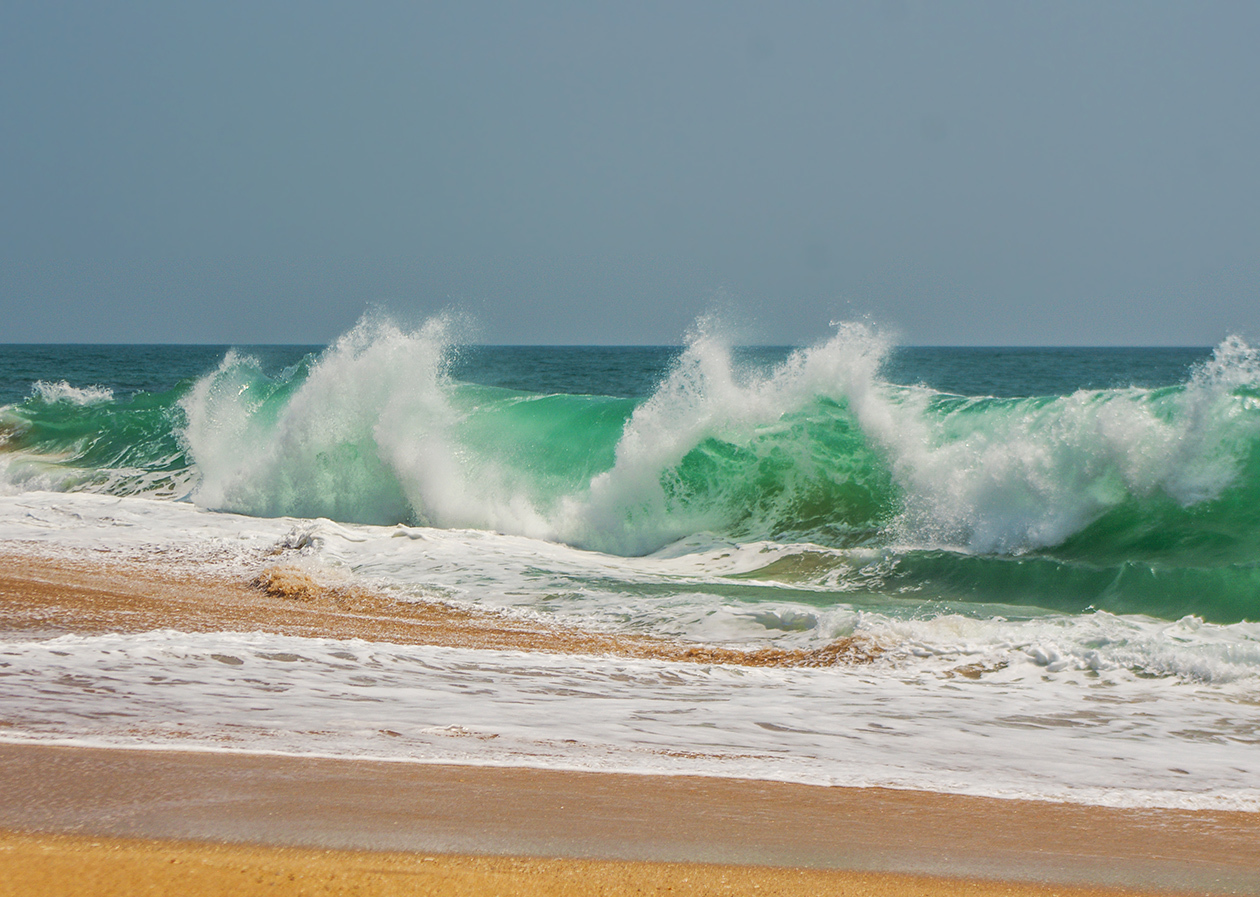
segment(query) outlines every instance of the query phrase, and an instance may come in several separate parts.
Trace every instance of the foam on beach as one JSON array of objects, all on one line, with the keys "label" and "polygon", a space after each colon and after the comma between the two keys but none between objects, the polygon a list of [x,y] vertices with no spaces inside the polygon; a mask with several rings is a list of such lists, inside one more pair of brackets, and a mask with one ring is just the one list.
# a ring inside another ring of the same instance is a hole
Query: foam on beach
[{"label": "foam on beach", "polygon": [[[733,665],[719,655],[696,662],[594,653],[488,648],[477,649],[228,631],[183,632],[177,615],[165,627],[141,632],[7,638],[0,647],[0,703],[10,724],[0,738],[66,744],[173,747],[614,771],[701,774],[825,784],[873,785],[1126,806],[1260,809],[1260,793],[1243,783],[1259,780],[1253,728],[1256,640],[1246,626],[1049,615],[1008,622],[945,615],[922,620],[855,613],[851,630],[878,648],[859,661],[815,667]],[[460,547],[458,534],[338,524],[306,525],[295,538],[292,522],[211,513],[186,505],[97,495],[4,498],[5,541],[72,556],[156,561],[171,570],[259,577],[295,602],[315,600],[330,583],[352,602],[388,579],[372,560],[385,556],[412,576],[393,581],[390,600],[420,602],[427,595],[470,607],[481,594],[512,595],[515,578],[536,580],[538,556],[563,556],[571,574],[585,555],[577,550],[476,532]],[[588,563],[620,565],[619,582],[633,582],[634,567],[646,588],[665,581],[713,594],[713,611],[725,608],[728,642],[749,649],[828,642],[812,628],[787,625],[811,610],[786,598],[776,609],[742,606],[694,573],[689,584],[677,574],[677,557],[636,561],[593,556]],[[701,642],[723,613],[671,616],[656,602],[651,613]],[[635,636],[637,618],[596,618],[595,631]],[[563,618],[555,608],[510,604],[503,607],[523,620]]]}]

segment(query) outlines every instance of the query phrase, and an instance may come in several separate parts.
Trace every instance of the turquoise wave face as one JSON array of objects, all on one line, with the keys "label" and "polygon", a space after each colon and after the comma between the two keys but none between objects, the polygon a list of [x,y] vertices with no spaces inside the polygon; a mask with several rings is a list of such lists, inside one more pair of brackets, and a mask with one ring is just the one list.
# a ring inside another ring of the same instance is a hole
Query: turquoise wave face
[{"label": "turquoise wave face", "polygon": [[244,513],[496,530],[622,555],[646,554],[673,544],[777,543],[774,563],[741,578],[798,585],[825,595],[970,605],[1034,606],[1072,612],[1094,609],[1227,621],[1260,618],[1260,368],[1254,351],[1237,339],[1225,342],[1181,384],[1151,388],[1096,389],[1042,397],[972,397],[889,383],[880,375],[890,346],[864,327],[841,327],[828,342],[761,364],[745,364],[720,340],[698,332],[646,397],[536,393],[471,383],[452,376],[452,344],[442,320],[413,331],[366,321],[326,350],[276,372],[245,353],[228,352],[213,372],[166,392],[116,398],[107,391],[40,383],[26,400],[0,410],[0,473],[11,488],[76,489],[189,498],[207,507]]},{"label": "turquoise wave face", "polygon": [[145,494],[169,497],[187,493],[191,475],[190,464],[177,435],[180,418],[176,404],[177,391],[156,395],[140,394],[117,401],[108,391],[86,392],[55,384],[41,384],[26,401],[0,409],[0,471],[10,487],[64,491],[98,491],[122,495]]}]

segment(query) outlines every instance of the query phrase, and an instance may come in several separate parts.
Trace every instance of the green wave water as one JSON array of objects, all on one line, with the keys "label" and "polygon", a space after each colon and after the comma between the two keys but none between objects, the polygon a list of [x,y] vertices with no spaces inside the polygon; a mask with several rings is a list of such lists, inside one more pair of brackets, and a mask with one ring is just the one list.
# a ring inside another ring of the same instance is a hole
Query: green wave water
[{"label": "green wave water", "polygon": [[37,389],[25,402],[0,409],[0,459],[8,486],[28,489],[39,488],[63,491],[100,491],[123,495],[140,493],[173,496],[186,493],[192,470],[178,436],[177,391],[151,395],[143,393],[116,401],[111,394],[84,394],[57,383],[56,388]]},{"label": "green wave water", "polygon": [[349,522],[485,529],[545,539],[612,554],[640,555],[681,543],[706,547],[760,543],[775,547],[770,564],[739,574],[743,581],[787,584],[826,595],[920,601],[937,613],[954,605],[1036,607],[1073,613],[1095,609],[1176,619],[1189,613],[1216,623],[1260,619],[1260,367],[1255,350],[1232,338],[1175,384],[1084,389],[1045,395],[964,395],[888,380],[890,344],[867,328],[845,325],[826,343],[749,364],[719,338],[698,331],[643,396],[532,391],[457,377],[459,357],[441,320],[411,332],[386,322],[364,322],[327,349],[275,367],[246,352],[227,351],[211,372],[161,391],[120,393],[46,380],[0,411],[0,478],[8,489],[85,490],[191,500],[206,507],[264,516],[326,517]]}]

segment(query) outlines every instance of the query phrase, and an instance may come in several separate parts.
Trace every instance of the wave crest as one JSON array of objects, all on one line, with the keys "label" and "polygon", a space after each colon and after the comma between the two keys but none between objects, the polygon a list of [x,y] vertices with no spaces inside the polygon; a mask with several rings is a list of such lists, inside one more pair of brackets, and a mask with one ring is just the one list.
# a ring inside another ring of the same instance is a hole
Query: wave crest
[{"label": "wave crest", "polygon": [[64,380],[53,382],[38,380],[32,385],[32,393],[48,403],[66,402],[74,405],[83,406],[111,401],[115,398],[113,390],[99,385],[76,387]]},{"label": "wave crest", "polygon": [[255,360],[233,351],[183,398],[183,441],[201,477],[193,498],[205,506],[264,515],[292,515],[374,523],[413,522],[448,528],[479,528],[552,540],[624,555],[646,553],[702,532],[740,541],[769,538],[844,547],[880,543],[982,554],[1088,551],[1074,541],[1089,533],[1098,551],[1129,551],[1155,528],[1190,545],[1210,532],[1234,546],[1220,556],[1241,556],[1256,548],[1260,499],[1260,379],[1257,352],[1238,338],[1227,339],[1181,386],[1080,391],[1070,395],[1007,399],[959,396],[889,383],[880,374],[893,343],[885,334],[862,324],[839,324],[831,338],[769,367],[742,364],[711,322],[702,320],[651,396],[639,402],[608,397],[518,393],[454,381],[449,374],[454,348],[449,321],[436,317],[413,331],[380,319],[366,319],[321,354],[276,378],[266,378]]}]

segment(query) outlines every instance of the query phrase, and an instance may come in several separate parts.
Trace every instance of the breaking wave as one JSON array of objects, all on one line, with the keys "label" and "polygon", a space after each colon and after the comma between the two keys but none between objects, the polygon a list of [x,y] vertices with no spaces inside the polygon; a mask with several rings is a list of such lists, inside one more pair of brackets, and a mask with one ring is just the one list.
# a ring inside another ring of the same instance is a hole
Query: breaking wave
[{"label": "breaking wave", "polygon": [[213,372],[170,393],[116,400],[108,390],[39,383],[25,402],[0,409],[0,475],[10,488],[49,488],[186,497],[205,507],[263,516],[325,517],[348,522],[487,529],[620,555],[644,555],[681,541],[794,544],[789,561],[779,551],[762,576],[820,588],[928,595],[935,599],[1200,616],[1224,621],[1260,618],[1260,355],[1239,338],[1229,338],[1180,385],[1015,398],[958,395],[890,382],[880,375],[893,343],[865,324],[839,324],[830,338],[772,365],[744,364],[716,327],[702,320],[654,391],[645,398],[522,392],[459,381],[450,371],[459,350],[448,321],[439,316],[412,330],[379,318],[367,318],[325,350],[275,374],[246,352],[230,351]]}]

